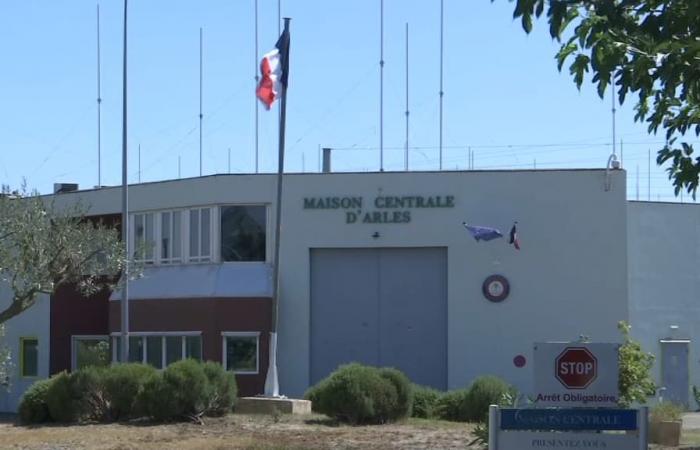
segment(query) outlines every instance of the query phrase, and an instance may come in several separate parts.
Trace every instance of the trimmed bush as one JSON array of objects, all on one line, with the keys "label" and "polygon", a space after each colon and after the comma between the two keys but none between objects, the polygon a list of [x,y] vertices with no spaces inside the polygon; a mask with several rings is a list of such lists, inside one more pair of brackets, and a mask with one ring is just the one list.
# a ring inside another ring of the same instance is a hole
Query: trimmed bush
[{"label": "trimmed bush", "polygon": [[397,400],[395,404],[390,407],[389,416],[394,420],[403,419],[411,416],[413,404],[413,387],[407,376],[397,369],[391,368],[380,368],[379,375],[393,385],[397,393]]},{"label": "trimmed bush", "polygon": [[18,409],[20,424],[31,424],[42,423],[50,421],[49,411],[47,401],[47,394],[50,386],[53,381],[52,379],[44,379],[36,382],[26,390],[21,399]]},{"label": "trimmed bush", "polygon": [[216,416],[222,416],[231,411],[235,404],[237,397],[237,387],[234,374],[227,371],[219,364],[212,362],[208,362],[203,365],[204,372],[210,386],[210,394],[206,411],[207,415]]},{"label": "trimmed bush", "polygon": [[464,414],[464,405],[469,394],[469,389],[464,388],[447,392],[438,398],[435,409],[436,416],[442,420],[455,421],[466,421]]},{"label": "trimmed bush", "polygon": [[102,368],[94,367],[90,366],[69,374],[69,381],[72,391],[76,397],[75,401],[77,410],[77,416],[72,421],[80,421],[85,420],[102,422],[109,420],[110,403],[110,399],[105,390],[104,381],[106,370]]},{"label": "trimmed bush", "polygon": [[483,376],[475,379],[469,389],[468,393],[462,406],[462,414],[463,420],[470,422],[485,422],[488,418],[489,405],[493,404],[500,405],[503,401],[505,396],[514,392],[513,387],[501,379],[495,376]]},{"label": "trimmed bush", "polygon": [[46,394],[46,401],[51,419],[57,422],[68,423],[77,421],[82,418],[84,411],[83,394],[76,385],[74,377],[65,372],[62,372],[53,377]]},{"label": "trimmed bush", "polygon": [[[397,420],[408,415],[410,406],[410,384],[407,391],[398,392],[395,382],[404,383],[391,371],[385,371],[355,363],[341,366],[328,377],[306,392],[306,398],[312,401],[312,410],[351,424],[381,424]],[[405,396],[408,391],[409,400],[401,400],[399,396]]]},{"label": "trimmed bush", "polygon": [[158,375],[157,370],[151,366],[146,364],[132,363],[126,364],[117,364],[112,366],[108,369],[102,371],[102,380],[105,397],[109,400],[107,415],[109,420],[122,420],[144,415],[140,399],[146,381]]},{"label": "trimmed bush", "polygon": [[443,393],[435,389],[425,386],[417,385],[413,385],[413,400],[412,417],[431,419],[437,417],[437,409],[438,403]]},{"label": "trimmed bush", "polygon": [[148,415],[158,420],[171,420],[183,418],[195,419],[201,417],[207,410],[211,389],[202,364],[195,360],[189,359],[173,363],[164,370],[161,377],[151,378],[144,387],[144,405]]}]

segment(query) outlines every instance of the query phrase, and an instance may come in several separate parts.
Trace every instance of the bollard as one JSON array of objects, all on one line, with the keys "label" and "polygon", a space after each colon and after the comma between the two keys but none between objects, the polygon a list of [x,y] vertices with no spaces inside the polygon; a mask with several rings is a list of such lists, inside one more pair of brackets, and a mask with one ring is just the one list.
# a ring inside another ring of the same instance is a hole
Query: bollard
[{"label": "bollard", "polygon": [[489,405],[489,419],[488,426],[489,424],[488,446],[488,450],[497,450],[497,438],[499,425],[498,414],[499,409],[497,405]]}]

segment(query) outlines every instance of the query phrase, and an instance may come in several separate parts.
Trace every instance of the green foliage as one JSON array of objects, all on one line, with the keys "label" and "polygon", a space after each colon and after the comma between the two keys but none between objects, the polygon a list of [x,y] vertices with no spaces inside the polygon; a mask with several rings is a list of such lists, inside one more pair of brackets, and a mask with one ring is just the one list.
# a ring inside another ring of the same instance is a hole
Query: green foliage
[{"label": "green foliage", "polygon": [[[312,401],[312,406],[315,411],[351,424],[381,424],[394,421],[408,416],[410,412],[411,395],[408,380],[391,371],[353,363],[341,366],[329,376],[307,391],[305,397]],[[407,387],[401,387],[401,393],[397,388],[397,384],[404,385],[405,380]]]},{"label": "green foliage", "polygon": [[682,419],[683,408],[680,406],[670,402],[661,402],[650,409],[650,422],[674,421],[678,421]]},{"label": "green foliage", "polygon": [[413,385],[413,402],[412,417],[431,419],[437,417],[437,405],[442,395],[441,391],[429,387],[418,385]]},{"label": "green foliage", "polygon": [[110,365],[111,358],[109,342],[106,340],[94,341],[80,340],[75,343],[79,348],[77,355],[77,368],[79,369],[90,366],[101,367],[106,367]]},{"label": "green foliage", "polygon": [[636,402],[642,404],[646,403],[648,397],[654,395],[656,391],[656,386],[650,372],[654,362],[654,355],[643,351],[641,345],[630,337],[630,333],[631,327],[626,322],[622,321],[618,323],[618,328],[623,336],[623,343],[620,347],[618,352],[619,368],[619,402],[621,406],[627,407]]},{"label": "green foliage", "polygon": [[102,386],[105,396],[108,400],[108,410],[106,414],[109,420],[122,420],[143,415],[142,405],[139,401],[143,392],[146,382],[158,375],[157,370],[151,366],[146,364],[130,363],[128,364],[116,364],[112,366],[107,370],[102,370]]},{"label": "green foliage", "polygon": [[437,417],[444,420],[464,422],[484,422],[488,417],[488,409],[491,404],[496,404],[500,406],[513,406],[517,397],[517,393],[515,389],[500,378],[493,376],[483,376],[476,378],[469,388],[450,391],[444,394],[438,399],[436,409]]},{"label": "green foliage", "polygon": [[462,416],[467,422],[485,422],[488,418],[489,406],[493,404],[500,405],[508,398],[513,396],[514,388],[498,377],[492,376],[483,376],[475,379],[468,391],[468,394],[462,407],[463,411]]},{"label": "green foliage", "polygon": [[461,389],[448,391],[439,398],[436,407],[436,411],[437,417],[443,420],[463,422],[467,420],[464,416],[464,406],[469,395],[469,389]]},{"label": "green foliage", "polygon": [[657,161],[659,165],[669,163],[667,170],[677,196],[682,189],[696,195],[700,172],[700,158],[695,156],[693,145],[687,141],[700,134],[700,25],[700,3],[696,0],[617,0],[509,0],[516,3],[513,17],[521,19],[524,30],[529,33],[532,29],[532,21],[546,13],[550,35],[562,43],[556,58],[560,71],[567,60],[572,60],[568,69],[578,88],[582,85],[588,72],[592,74],[591,82],[597,85],[598,93],[602,98],[608,86],[616,87],[619,103],[623,103],[629,94],[637,95],[635,120],[648,123],[648,133],[657,133],[661,128],[665,133],[666,145],[658,151]]},{"label": "green foliage", "polygon": [[21,419],[23,423],[35,423],[50,421],[67,423],[80,422],[103,422],[150,417],[157,420],[198,419],[203,415],[223,415],[231,411],[236,397],[237,390],[234,376],[215,363],[203,363],[193,360],[186,360],[173,364],[161,372],[148,365],[135,363],[114,365],[107,368],[87,367],[71,373],[62,372],[50,379],[37,382],[25,393],[20,406]]},{"label": "green foliage", "polygon": [[[0,283],[5,284],[10,288],[13,296],[9,306],[0,311],[0,325],[34,305],[39,294],[53,294],[60,285],[75,285],[80,292],[87,295],[93,294],[108,285],[107,280],[116,279],[128,259],[116,229],[85,219],[87,209],[78,204],[61,208],[55,207],[53,203],[39,196],[36,192],[28,193],[24,187],[19,191],[12,192],[4,185],[0,194]],[[137,265],[131,273],[136,277],[139,271]]]},{"label": "green foliage", "polygon": [[394,420],[403,419],[411,416],[414,398],[413,387],[407,376],[399,370],[392,368],[382,368],[378,370],[380,376],[391,383],[397,392],[397,399],[395,404],[390,407],[389,416]]},{"label": "green foliage", "polygon": [[12,370],[13,365],[9,348],[4,344],[3,339],[5,332],[4,325],[0,323],[0,390],[9,388],[11,380],[10,379],[10,374]]},{"label": "green foliage", "polygon": [[693,384],[692,391],[696,403],[700,408],[700,390],[694,385]]},{"label": "green foliage", "polygon": [[34,424],[48,422],[50,418],[47,400],[48,391],[53,379],[40,380],[36,382],[26,390],[21,399],[18,409],[20,424]]},{"label": "green foliage", "polygon": [[235,377],[232,372],[227,372],[221,365],[213,362],[208,362],[203,364],[203,369],[210,386],[210,395],[208,400],[207,415],[216,416],[222,416],[231,411],[235,404],[237,397],[237,387]]},{"label": "green foliage", "polygon": [[211,396],[211,387],[201,362],[191,359],[174,362],[164,370],[161,377],[150,379],[146,385],[144,390],[151,390],[146,398],[145,407],[149,415],[159,420],[171,420],[184,418],[198,420],[207,410]]},{"label": "green foliage", "polygon": [[488,422],[481,422],[476,425],[472,433],[475,439],[469,443],[469,447],[476,445],[483,449],[486,449],[488,445],[489,433],[489,426]]},{"label": "green foliage", "polygon": [[51,419],[56,422],[67,423],[76,422],[83,418],[84,408],[83,398],[84,393],[80,391],[77,385],[75,376],[72,376],[66,372],[62,372],[53,377],[48,389],[46,396],[46,401]]}]

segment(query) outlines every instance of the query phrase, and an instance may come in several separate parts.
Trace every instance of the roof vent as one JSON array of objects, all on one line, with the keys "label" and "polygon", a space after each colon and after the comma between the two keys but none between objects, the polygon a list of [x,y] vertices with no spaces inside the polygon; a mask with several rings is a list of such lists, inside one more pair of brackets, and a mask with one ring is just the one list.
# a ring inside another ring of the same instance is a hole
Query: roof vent
[{"label": "roof vent", "polygon": [[54,183],[54,194],[57,194],[69,192],[73,192],[78,190],[79,186],[77,183]]}]

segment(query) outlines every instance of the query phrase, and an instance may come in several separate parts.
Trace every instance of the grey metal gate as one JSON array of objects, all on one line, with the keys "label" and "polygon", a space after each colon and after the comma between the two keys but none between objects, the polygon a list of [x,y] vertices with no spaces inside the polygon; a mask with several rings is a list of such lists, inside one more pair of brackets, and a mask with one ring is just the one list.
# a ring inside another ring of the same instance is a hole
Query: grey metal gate
[{"label": "grey metal gate", "polygon": [[371,365],[395,367],[403,371],[416,383],[446,389],[447,381],[447,253],[445,248],[381,248],[377,249],[311,249],[311,384],[317,382],[343,363],[360,362]]},{"label": "grey metal gate", "polygon": [[665,389],[662,394],[664,400],[688,407],[689,389],[689,341],[681,340],[661,340],[661,387]]}]

